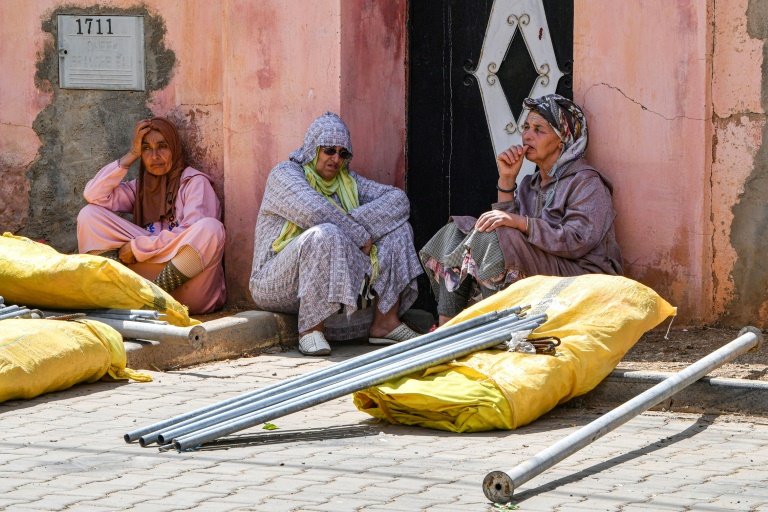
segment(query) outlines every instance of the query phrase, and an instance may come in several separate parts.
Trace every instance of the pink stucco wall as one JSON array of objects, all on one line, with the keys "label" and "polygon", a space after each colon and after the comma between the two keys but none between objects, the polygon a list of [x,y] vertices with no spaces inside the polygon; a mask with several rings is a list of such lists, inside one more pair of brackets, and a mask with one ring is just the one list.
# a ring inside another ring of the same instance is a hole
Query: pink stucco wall
[{"label": "pink stucco wall", "polygon": [[622,248],[628,275],[652,287],[678,308],[683,322],[700,322],[710,317],[712,283],[710,269],[712,260],[710,210],[711,109],[709,60],[710,46],[708,3],[696,0],[625,2],[606,2],[599,0],[576,0],[574,27],[574,97],[586,109],[591,131],[588,158],[611,178],[615,185],[614,203],[618,213],[617,236]]},{"label": "pink stucco wall", "polygon": [[380,182],[404,187],[405,167],[405,152],[406,72],[405,68],[406,40],[406,0],[390,0],[386,2],[371,0],[342,0],[341,33],[341,116],[347,122],[352,133],[355,153],[354,168],[367,176]]},{"label": "pink stucco wall", "polygon": [[[747,30],[747,13],[749,0],[717,0],[714,7],[713,82],[712,100],[713,110],[714,150],[712,168],[712,215],[714,228],[713,239],[714,310],[713,315],[718,318],[732,313],[730,309],[737,294],[732,272],[739,257],[731,242],[731,229],[734,219],[733,207],[744,192],[749,176],[754,170],[758,151],[763,142],[763,135],[766,123],[766,115],[761,103],[761,94],[764,42],[751,36]],[[762,317],[750,321],[763,325],[768,317],[768,312],[763,310]]]},{"label": "pink stucco wall", "polygon": [[[749,0],[645,0],[641,2],[606,2],[602,0],[575,0],[574,41],[574,99],[585,107],[592,131],[588,158],[614,181],[618,239],[624,251],[627,274],[654,288],[680,309],[680,323],[712,322],[725,316],[740,291],[731,274],[746,255],[733,246],[731,235],[735,209],[761,161],[765,124],[762,60],[764,42],[747,31]],[[147,105],[155,114],[171,116],[184,125],[184,134],[201,169],[213,176],[224,201],[227,232],[226,270],[231,303],[247,304],[255,219],[268,171],[300,144],[307,124],[328,109],[340,113],[352,129],[356,170],[377,180],[402,186],[406,175],[405,138],[407,90],[406,0],[334,0],[326,2],[259,0],[212,0],[205,2],[147,0],[142,4],[165,22],[165,43],[176,55],[171,83],[151,95]],[[41,142],[31,125],[53,98],[49,84],[35,80],[37,59],[52,39],[40,26],[61,3],[54,0],[7,0],[0,3],[0,60],[5,68],[0,78],[0,229],[19,231],[28,211],[26,170],[35,159]],[[137,5],[128,0],[100,0],[100,7],[131,8]],[[94,6],[94,2],[76,0],[66,5]],[[768,322],[768,307],[763,307],[761,322]]]},{"label": "pink stucco wall", "polygon": [[0,4],[0,61],[4,70],[0,77],[0,229],[14,232],[24,225],[28,209],[28,184],[24,177],[24,173],[36,156],[39,140],[32,126],[38,112],[47,106],[52,98],[49,91],[39,89],[35,84],[35,71],[36,53],[43,50],[44,38],[39,29],[40,25],[39,14],[42,7],[34,2],[14,0]]}]

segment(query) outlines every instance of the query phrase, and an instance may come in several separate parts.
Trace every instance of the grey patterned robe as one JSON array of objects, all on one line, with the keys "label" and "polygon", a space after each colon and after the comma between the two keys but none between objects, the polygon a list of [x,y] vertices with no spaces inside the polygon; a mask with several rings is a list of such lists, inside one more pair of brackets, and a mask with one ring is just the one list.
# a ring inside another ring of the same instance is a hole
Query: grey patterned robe
[{"label": "grey patterned robe", "polygon": [[[366,336],[371,315],[356,311],[357,301],[366,275],[371,273],[370,259],[360,249],[370,238],[377,247],[381,273],[372,287],[379,297],[378,309],[386,313],[400,298],[399,315],[408,309],[416,299],[417,289],[415,278],[423,272],[414,248],[412,230],[407,221],[410,208],[408,198],[402,190],[366,179],[350,171],[350,176],[357,182],[360,206],[347,215],[332,205],[306,182],[302,166],[314,158],[317,146],[341,146],[352,152],[349,131],[336,114],[327,113],[313,122],[306,134],[303,147],[290,154],[290,161],[279,163],[269,175],[255,230],[255,241],[250,290],[257,307],[270,311],[298,313],[299,331],[304,331],[331,317],[345,304],[347,314],[363,319],[333,330],[326,322],[326,336],[330,339],[346,339]],[[279,253],[273,251],[271,245],[279,235],[286,219],[306,230]]]}]

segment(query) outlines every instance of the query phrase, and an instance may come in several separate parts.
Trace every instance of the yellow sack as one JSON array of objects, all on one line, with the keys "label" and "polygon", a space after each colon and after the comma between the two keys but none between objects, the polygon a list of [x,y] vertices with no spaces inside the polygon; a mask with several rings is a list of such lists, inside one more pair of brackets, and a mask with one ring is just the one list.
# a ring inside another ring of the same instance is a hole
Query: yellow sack
[{"label": "yellow sack", "polygon": [[469,432],[499,429],[513,429],[531,422],[558,404],[588,392],[603,380],[644,333],[675,313],[675,309],[648,287],[624,277],[591,274],[568,278],[536,276],[522,280],[459,314],[447,326],[488,312],[520,305],[532,305],[531,313],[548,313],[548,321],[532,333],[533,337],[555,336],[562,340],[556,356],[492,350],[477,352],[454,362],[430,368],[419,375],[409,376],[355,393],[352,400],[361,411],[392,422],[458,432]]},{"label": "yellow sack", "polygon": [[8,304],[21,304],[32,308],[67,309],[96,309],[105,308],[128,309],[153,309],[166,314],[169,324],[183,327],[201,323],[190,318],[185,307],[160,288],[119,263],[103,257],[84,254],[68,255],[59,253],[52,247],[6,233],[0,239],[0,294]]},{"label": "yellow sack", "polygon": [[50,320],[10,319],[0,321],[0,402],[13,399],[29,399],[44,393],[66,389],[80,382],[93,382],[107,375],[114,379],[133,379],[139,381],[152,381],[150,376],[126,368],[126,355],[121,335],[112,328],[102,323],[88,320],[73,322]]}]

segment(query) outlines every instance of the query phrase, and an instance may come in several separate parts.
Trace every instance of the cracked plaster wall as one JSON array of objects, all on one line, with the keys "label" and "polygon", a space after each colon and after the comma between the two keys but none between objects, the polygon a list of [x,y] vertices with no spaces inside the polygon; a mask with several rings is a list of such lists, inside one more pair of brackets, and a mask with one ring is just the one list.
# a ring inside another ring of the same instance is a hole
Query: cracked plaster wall
[{"label": "cracked plaster wall", "polygon": [[714,317],[728,324],[754,324],[765,328],[768,323],[768,217],[768,127],[765,114],[768,107],[768,3],[763,0],[715,0],[715,21],[713,63],[713,120],[714,130],[712,174],[713,203],[712,208],[714,259]]},{"label": "cracked plaster wall", "polygon": [[624,256],[626,275],[652,287],[678,309],[680,323],[699,323],[707,321],[711,300],[711,228],[709,224],[710,185],[709,168],[711,146],[709,50],[711,46],[710,3],[697,0],[648,0],[637,2],[604,2],[600,0],[575,0],[574,41],[574,97],[584,107],[590,126],[590,145],[586,157],[615,184],[614,205],[617,211],[617,237]]}]

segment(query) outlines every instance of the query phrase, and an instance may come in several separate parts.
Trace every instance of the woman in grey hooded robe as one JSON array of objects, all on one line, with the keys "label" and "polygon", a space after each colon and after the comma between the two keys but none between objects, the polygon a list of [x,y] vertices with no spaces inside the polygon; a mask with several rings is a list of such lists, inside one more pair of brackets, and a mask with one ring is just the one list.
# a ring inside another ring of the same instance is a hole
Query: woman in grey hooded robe
[{"label": "woman in grey hooded robe", "polygon": [[[331,352],[323,331],[332,339],[349,339],[368,335],[372,344],[395,343],[418,335],[399,321],[399,316],[412,305],[417,295],[416,277],[423,272],[413,245],[413,231],[407,221],[410,209],[408,198],[402,190],[363,178],[347,168],[352,156],[351,138],[347,127],[337,115],[329,112],[314,121],[306,133],[303,146],[290,154],[289,161],[279,163],[269,175],[255,230],[254,257],[249,289],[258,307],[268,311],[298,313],[299,349],[307,355],[325,355]],[[347,322],[345,327],[329,329],[324,323],[343,308],[348,318],[359,316],[358,305],[365,302],[372,299],[373,317],[370,322]]]},{"label": "woman in grey hooded robe", "polygon": [[[569,99],[554,94],[535,99],[527,97],[523,106],[529,110],[522,134],[523,145],[512,146],[498,156],[499,180],[497,184],[498,202],[479,217],[455,216],[419,252],[438,302],[439,321],[441,325],[464,309],[477,288],[486,297],[516,281],[533,275],[574,276],[591,273],[618,275],[623,273],[621,252],[616,241],[614,226],[616,214],[612,205],[613,186],[606,176],[595,169],[583,158],[588,144],[587,122],[581,108]],[[524,158],[537,164],[536,172],[522,179],[519,187],[515,184]]]}]

